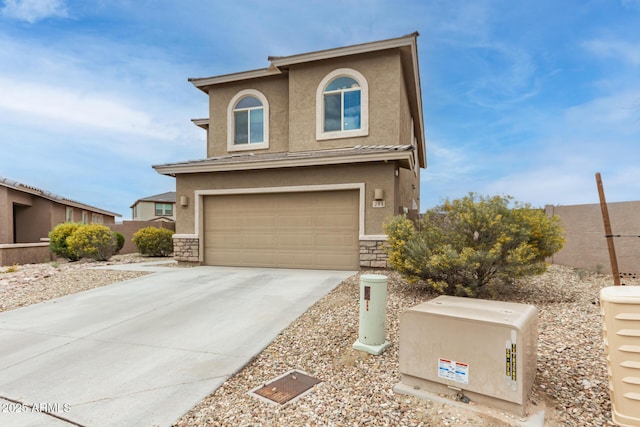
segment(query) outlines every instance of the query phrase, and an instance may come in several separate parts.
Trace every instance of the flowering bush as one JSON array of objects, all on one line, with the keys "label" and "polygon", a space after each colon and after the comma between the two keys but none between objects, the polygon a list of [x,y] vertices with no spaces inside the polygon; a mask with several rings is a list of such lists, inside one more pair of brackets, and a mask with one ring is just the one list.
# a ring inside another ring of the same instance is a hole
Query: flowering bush
[{"label": "flowering bush", "polygon": [[109,227],[99,224],[89,224],[87,225],[82,225],[67,238],[67,244],[70,249],[81,257],[85,257],[100,261],[108,260],[116,251],[117,247],[117,239],[116,235]]},{"label": "flowering bush", "polygon": [[136,246],[139,253],[144,255],[155,256],[167,256],[173,253],[173,231],[163,228],[159,228],[150,226],[138,230],[133,236],[133,242]]},{"label": "flowering bush", "polygon": [[390,264],[410,281],[424,280],[438,292],[444,294],[475,297],[490,283],[512,283],[519,277],[543,273],[546,269],[545,259],[561,249],[565,244],[558,216],[549,217],[541,210],[517,203],[510,207],[512,198],[508,196],[481,197],[471,194],[461,199],[449,201],[428,211],[416,225],[403,216],[395,217],[385,223],[385,231],[389,236],[387,249]]},{"label": "flowering bush", "polygon": [[50,250],[54,255],[62,257],[71,261],[77,261],[81,256],[68,247],[67,240],[82,224],[68,222],[70,223],[63,223],[58,225],[49,233],[50,245]]}]

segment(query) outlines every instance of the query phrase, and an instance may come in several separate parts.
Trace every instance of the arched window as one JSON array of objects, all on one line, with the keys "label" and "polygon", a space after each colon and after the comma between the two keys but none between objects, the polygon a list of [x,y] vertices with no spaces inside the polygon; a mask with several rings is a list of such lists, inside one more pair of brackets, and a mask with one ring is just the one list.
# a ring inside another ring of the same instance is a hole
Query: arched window
[{"label": "arched window", "polygon": [[323,131],[326,132],[360,129],[361,125],[361,90],[360,86],[356,80],[350,77],[338,77],[331,82],[326,88],[323,93],[324,109],[324,118]]},{"label": "arched window", "polygon": [[233,97],[229,104],[228,111],[228,151],[248,150],[268,148],[269,130],[268,122],[269,114],[268,102],[265,96],[256,90],[248,89],[240,92]]},{"label": "arched window", "polygon": [[317,106],[317,139],[327,139],[357,136],[364,136],[368,134],[368,87],[367,82],[363,75],[353,69],[338,69],[328,74],[318,87],[316,100]]}]

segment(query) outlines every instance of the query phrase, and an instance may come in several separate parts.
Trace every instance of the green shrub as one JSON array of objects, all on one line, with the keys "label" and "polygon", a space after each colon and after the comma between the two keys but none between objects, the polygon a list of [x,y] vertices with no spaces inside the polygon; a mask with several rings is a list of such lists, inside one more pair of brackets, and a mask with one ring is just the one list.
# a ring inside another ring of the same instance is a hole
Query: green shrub
[{"label": "green shrub", "polygon": [[82,224],[68,222],[70,223],[63,223],[58,225],[49,233],[50,245],[50,249],[53,254],[57,256],[62,257],[71,261],[77,261],[81,257],[68,247],[67,240]]},{"label": "green shrub", "polygon": [[132,241],[136,246],[139,253],[144,255],[155,256],[167,256],[173,253],[173,238],[172,240],[173,231],[166,229],[149,226],[141,229],[134,233]]},{"label": "green shrub", "polygon": [[114,232],[115,235],[117,240],[117,244],[115,254],[118,254],[122,249],[125,243],[125,238],[122,234],[118,232]]},{"label": "green shrub", "polygon": [[93,259],[99,261],[103,261],[107,260],[115,253],[117,246],[117,238],[115,234],[109,227],[99,224],[90,224],[79,227],[67,240],[68,247],[80,256]]},{"label": "green shrub", "polygon": [[385,223],[385,231],[389,237],[387,250],[390,264],[410,281],[424,280],[438,292],[444,294],[475,297],[490,284],[509,284],[518,278],[546,271],[545,259],[561,249],[565,245],[558,216],[549,217],[541,210],[517,203],[510,207],[512,198],[508,196],[478,197],[471,193],[464,198],[445,203],[426,212],[424,218],[417,223],[417,227],[409,220],[401,216],[392,218]]}]

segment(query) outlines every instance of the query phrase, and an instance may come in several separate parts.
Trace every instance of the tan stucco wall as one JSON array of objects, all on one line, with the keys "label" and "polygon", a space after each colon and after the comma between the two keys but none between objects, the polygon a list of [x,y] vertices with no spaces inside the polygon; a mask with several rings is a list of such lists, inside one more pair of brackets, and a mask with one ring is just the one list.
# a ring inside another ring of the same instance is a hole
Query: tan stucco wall
[{"label": "tan stucco wall", "polygon": [[48,262],[54,259],[49,247],[49,243],[26,243],[22,244],[0,244],[0,266],[8,266],[16,264],[28,264]]},{"label": "tan stucco wall", "polygon": [[399,96],[400,96],[398,113],[399,127],[399,144],[413,145],[412,139],[411,118],[412,120],[409,103],[406,91],[404,89],[404,76],[400,73],[397,84],[399,85]]},{"label": "tan stucco wall", "polygon": [[[400,88],[398,82],[401,75],[400,55],[396,52],[384,52],[324,61],[320,63],[308,63],[292,66],[289,73],[290,101],[290,114],[289,141],[290,151],[303,151],[363,145],[392,145],[399,144],[399,121],[398,106],[400,102]],[[369,136],[324,140],[316,141],[316,94],[318,86],[326,75],[339,68],[351,68],[361,73],[367,79],[369,90]]]},{"label": "tan stucco wall", "polygon": [[207,151],[207,157],[221,156],[227,154],[227,109],[232,98],[240,91],[246,89],[254,89],[262,93],[267,99],[269,103],[269,149],[254,150],[256,153],[277,152],[286,152],[288,147],[289,99],[288,81],[285,75],[263,78],[214,86],[209,92],[209,107],[210,121],[208,134]]},{"label": "tan stucco wall", "polygon": [[[353,183],[365,183],[365,234],[374,235],[383,234],[382,224],[385,219],[397,212],[395,190],[395,162],[379,163],[374,163],[320,167],[303,167],[274,170],[266,170],[189,174],[177,175],[176,186],[177,197],[186,196],[190,199],[188,206],[176,206],[177,217],[176,234],[192,234],[196,232],[194,223],[195,195],[195,190],[296,186]],[[372,208],[374,197],[374,192],[376,188],[384,189],[386,206],[382,208]]]},{"label": "tan stucco wall", "polygon": [[[37,243],[43,238],[47,238],[50,231],[57,225],[66,221],[66,205],[35,195],[0,186],[0,244],[25,243]],[[80,222],[83,209],[73,207],[73,221]],[[103,215],[104,224],[114,223],[116,219],[112,216]],[[18,206],[16,210],[16,236],[14,236],[14,203]],[[91,222],[92,212],[85,209],[88,215],[88,222]]]},{"label": "tan stucco wall", "polygon": [[13,242],[12,221],[12,217],[11,204],[8,199],[8,188],[0,186],[0,244]]},{"label": "tan stucco wall", "polygon": [[419,213],[420,199],[420,188],[419,190],[420,181],[419,168],[416,175],[413,171],[406,169],[399,169],[399,176],[397,179],[396,202],[397,208],[395,213],[398,214],[403,213],[402,207],[406,207],[407,209],[412,210],[412,200],[414,200],[418,206],[417,212],[411,212],[411,218],[417,218],[417,214]]},{"label": "tan stucco wall", "polygon": [[53,206],[51,202],[40,198],[34,197],[32,201],[32,205],[27,207],[17,207],[15,211],[16,229],[15,243],[34,243],[39,242],[41,238],[46,238],[51,228],[50,224]]},{"label": "tan stucco wall", "polygon": [[[286,74],[218,85],[209,89],[209,108],[210,120],[207,145],[207,157],[227,155],[227,109],[232,98],[242,89],[255,89],[264,94],[269,102],[269,149],[252,150],[256,153],[317,150],[362,145],[385,145],[410,144],[410,115],[403,77],[399,52],[389,51],[310,63],[293,65]],[[369,89],[369,136],[323,140],[316,140],[316,95],[318,86],[326,75],[339,68],[350,68],[359,72],[366,78]]]},{"label": "tan stucco wall", "polygon": [[[575,267],[611,273],[610,261],[600,205],[596,204],[566,206],[547,206],[546,211],[549,216],[555,214],[559,216],[565,229],[565,247],[551,258],[553,263]],[[608,209],[613,234],[631,235],[636,236],[640,235],[640,201],[630,202],[608,203]],[[619,272],[623,273],[640,275],[640,237],[620,237],[614,239],[614,243],[618,262]]]}]

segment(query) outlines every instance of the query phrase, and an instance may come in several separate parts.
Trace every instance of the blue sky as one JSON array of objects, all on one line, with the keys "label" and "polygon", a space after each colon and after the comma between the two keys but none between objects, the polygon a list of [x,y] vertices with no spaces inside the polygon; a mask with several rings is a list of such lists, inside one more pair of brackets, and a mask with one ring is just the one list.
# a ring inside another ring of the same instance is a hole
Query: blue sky
[{"label": "blue sky", "polygon": [[187,82],[188,77],[204,77],[267,67],[269,55],[280,56],[398,37],[418,30],[418,41],[428,164],[421,177],[421,211],[471,191],[486,195],[507,194],[534,206],[598,203],[594,174],[601,171],[608,202],[640,200],[640,0],[611,0],[591,1],[557,0],[514,1],[396,0],[287,1],[141,0],[0,0],[0,176],[33,185],[72,199],[131,217],[129,206],[139,198],[175,189],[174,179],[157,174],[150,165],[205,157],[205,132],[189,120],[207,116],[207,96]]}]

